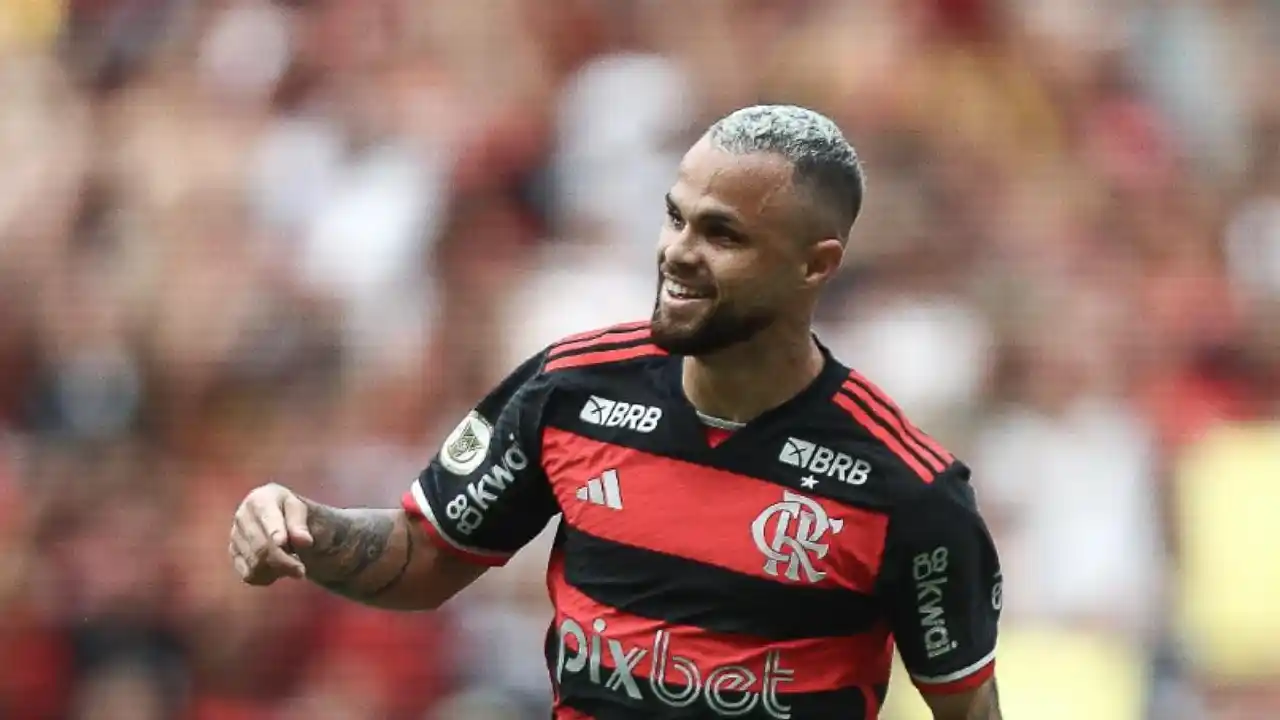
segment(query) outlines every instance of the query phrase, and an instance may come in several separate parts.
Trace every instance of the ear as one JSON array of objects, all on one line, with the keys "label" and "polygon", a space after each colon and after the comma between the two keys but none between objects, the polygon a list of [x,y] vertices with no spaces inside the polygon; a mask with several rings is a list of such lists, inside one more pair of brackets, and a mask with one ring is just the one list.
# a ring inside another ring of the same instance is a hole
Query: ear
[{"label": "ear", "polygon": [[806,288],[816,289],[822,286],[838,272],[844,257],[844,244],[837,238],[824,238],[810,246],[804,271],[803,284]]}]

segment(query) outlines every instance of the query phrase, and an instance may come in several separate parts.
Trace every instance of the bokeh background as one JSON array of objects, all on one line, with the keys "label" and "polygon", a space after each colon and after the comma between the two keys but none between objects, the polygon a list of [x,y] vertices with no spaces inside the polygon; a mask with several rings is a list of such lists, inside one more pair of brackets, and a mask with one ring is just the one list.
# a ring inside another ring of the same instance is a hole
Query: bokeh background
[{"label": "bokeh background", "polygon": [[[1160,720],[1280,718],[1280,3],[1260,0],[293,0],[0,0],[0,717],[4,720],[465,720],[546,718],[544,539],[434,615],[392,615],[354,607],[300,583],[253,591],[240,585],[224,554],[231,512],[246,490],[271,479],[335,505],[392,505],[459,416],[517,361],[559,335],[648,314],[654,286],[654,245],[674,164],[705,124],[738,106],[763,101],[804,103],[836,117],[865,159],[871,186],[848,266],[821,313],[822,337],[974,467],[981,501],[1005,560],[1005,622],[999,662],[1007,717],[1023,720]],[[897,674],[886,718],[915,720],[922,709]]]}]

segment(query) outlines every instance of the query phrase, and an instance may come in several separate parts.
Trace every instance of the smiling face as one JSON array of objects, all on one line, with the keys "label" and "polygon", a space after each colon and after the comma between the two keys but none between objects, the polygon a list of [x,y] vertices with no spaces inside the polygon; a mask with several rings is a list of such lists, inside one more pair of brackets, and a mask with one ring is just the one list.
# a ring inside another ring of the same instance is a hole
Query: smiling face
[{"label": "smiling face", "polygon": [[805,220],[806,201],[793,185],[793,166],[782,156],[770,153],[731,153],[719,150],[704,138],[684,156],[676,182],[667,196],[667,215],[659,240],[659,285],[652,318],[653,342],[673,354],[696,356],[713,353],[752,339],[781,320],[794,319],[807,323],[814,291],[838,267],[843,250],[838,239],[815,236]]}]

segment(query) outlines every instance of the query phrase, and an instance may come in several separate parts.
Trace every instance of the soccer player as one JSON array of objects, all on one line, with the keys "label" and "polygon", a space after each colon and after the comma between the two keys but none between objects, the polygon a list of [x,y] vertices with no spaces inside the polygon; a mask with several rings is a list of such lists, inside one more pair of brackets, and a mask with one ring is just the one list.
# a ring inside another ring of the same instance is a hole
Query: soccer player
[{"label": "soccer player", "polygon": [[236,571],[251,586],[304,577],[333,592],[372,606],[401,610],[436,609],[494,565],[500,566],[560,515],[546,579],[555,611],[545,643],[558,720],[667,718],[868,719],[877,717],[888,684],[894,643],[937,720],[991,720],[1000,716],[993,672],[1002,583],[997,554],[975,504],[967,467],[910,422],[882,391],[832,356],[810,329],[819,291],[837,272],[862,201],[864,177],[856,154],[832,120],[792,105],[740,109],[717,122],[685,155],[668,195],[658,249],[658,291],[651,320],[588,332],[555,342],[519,366],[461,421],[394,510],[330,508],[273,483],[250,492],[236,513],[229,546]]}]

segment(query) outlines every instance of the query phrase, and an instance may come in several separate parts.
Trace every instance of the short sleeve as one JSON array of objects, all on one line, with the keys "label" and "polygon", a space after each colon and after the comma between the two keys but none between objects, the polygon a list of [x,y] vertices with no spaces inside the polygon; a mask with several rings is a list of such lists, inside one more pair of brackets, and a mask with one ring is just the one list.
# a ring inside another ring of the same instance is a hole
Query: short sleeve
[{"label": "short sleeve", "polygon": [[890,520],[880,578],[879,589],[885,601],[898,650],[913,681],[923,694],[959,692],[976,687],[994,674],[995,651],[1002,600],[1002,582],[997,550],[978,511],[965,466],[957,465],[936,479],[929,487],[897,509]]},{"label": "short sleeve", "polygon": [[474,562],[492,566],[501,565],[538,534],[559,511],[541,464],[541,415],[552,389],[541,373],[544,358],[541,353],[525,362],[485,397],[446,438],[432,461],[413,483],[403,499],[403,507],[412,516],[419,519],[430,536],[445,550],[452,551]]}]

